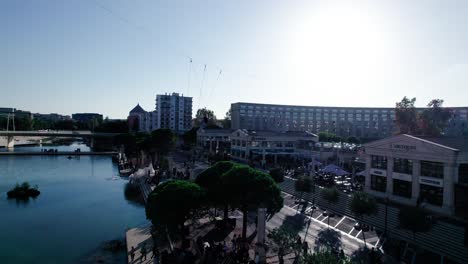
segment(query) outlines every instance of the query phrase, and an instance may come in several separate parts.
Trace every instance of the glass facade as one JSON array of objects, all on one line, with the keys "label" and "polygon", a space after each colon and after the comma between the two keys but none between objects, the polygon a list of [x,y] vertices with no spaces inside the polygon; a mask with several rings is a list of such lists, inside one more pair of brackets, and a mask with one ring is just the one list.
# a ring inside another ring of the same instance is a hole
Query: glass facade
[{"label": "glass facade", "polygon": [[394,179],[393,182],[393,193],[394,195],[403,197],[407,198],[411,198],[412,196],[412,182],[410,182],[402,180]]},{"label": "glass facade", "polygon": [[412,175],[413,164],[412,160],[399,158],[395,158],[394,160],[393,169],[394,172],[408,174]]},{"label": "glass facade", "polygon": [[371,189],[377,191],[382,192],[386,192],[387,178],[385,177],[375,175],[371,175]]},{"label": "glass facade", "polygon": [[383,156],[378,156],[372,155],[371,158],[371,168],[380,169],[386,170],[387,168],[387,158]]},{"label": "glass facade", "polygon": [[444,164],[439,162],[423,161],[421,161],[421,170],[420,175],[422,176],[438,178],[443,178],[444,176]]},{"label": "glass facade", "polygon": [[420,184],[420,197],[422,202],[426,202],[430,204],[438,206],[442,206],[443,200],[443,188],[441,187],[432,186],[430,185]]}]

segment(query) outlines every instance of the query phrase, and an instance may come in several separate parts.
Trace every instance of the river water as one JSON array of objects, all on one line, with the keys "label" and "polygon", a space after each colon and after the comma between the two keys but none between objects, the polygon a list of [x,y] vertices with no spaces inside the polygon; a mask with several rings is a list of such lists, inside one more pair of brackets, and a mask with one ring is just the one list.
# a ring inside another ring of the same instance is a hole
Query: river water
[{"label": "river water", "polygon": [[[127,229],[146,222],[145,217],[144,207],[126,198],[124,191],[128,179],[118,177],[117,167],[111,162],[111,157],[101,156],[81,156],[77,158],[69,159],[65,156],[0,156],[0,263],[91,263],[97,260],[101,254],[99,249],[103,242],[114,239],[122,239]],[[7,199],[6,192],[16,184],[28,181],[32,185],[38,185],[41,192],[40,196],[27,202],[19,202]],[[79,147],[83,152],[90,149],[78,143],[71,146],[54,146],[60,150],[73,150]],[[112,263],[125,263],[125,252],[114,256]],[[27,147],[28,151],[33,150],[40,151],[40,147]],[[20,147],[14,151],[23,151]]]}]

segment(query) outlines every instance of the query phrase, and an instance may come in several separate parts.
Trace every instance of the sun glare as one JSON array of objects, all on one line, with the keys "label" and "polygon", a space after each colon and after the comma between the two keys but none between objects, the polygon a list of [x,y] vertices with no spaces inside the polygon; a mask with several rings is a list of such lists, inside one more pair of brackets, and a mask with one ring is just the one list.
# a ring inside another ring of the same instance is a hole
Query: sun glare
[{"label": "sun glare", "polygon": [[388,54],[386,48],[385,32],[379,18],[368,9],[346,6],[332,6],[334,7],[319,8],[314,10],[301,21],[291,40],[292,62],[294,75],[299,82],[318,83],[325,86],[365,82],[374,75],[379,74],[383,61]]}]

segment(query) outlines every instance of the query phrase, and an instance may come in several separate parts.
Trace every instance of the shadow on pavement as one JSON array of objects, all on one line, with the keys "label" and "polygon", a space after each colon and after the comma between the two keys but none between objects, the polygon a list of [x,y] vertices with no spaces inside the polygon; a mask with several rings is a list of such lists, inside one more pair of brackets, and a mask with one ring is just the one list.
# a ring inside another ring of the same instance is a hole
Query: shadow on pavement
[{"label": "shadow on pavement", "polygon": [[306,216],[302,214],[296,214],[294,215],[290,215],[286,216],[280,228],[282,228],[286,229],[293,234],[296,235],[300,232],[307,223],[306,218]]},{"label": "shadow on pavement", "polygon": [[315,241],[315,251],[328,250],[336,252],[339,252],[342,247],[341,237],[341,233],[335,230],[331,229],[324,229],[318,233],[316,238]]}]

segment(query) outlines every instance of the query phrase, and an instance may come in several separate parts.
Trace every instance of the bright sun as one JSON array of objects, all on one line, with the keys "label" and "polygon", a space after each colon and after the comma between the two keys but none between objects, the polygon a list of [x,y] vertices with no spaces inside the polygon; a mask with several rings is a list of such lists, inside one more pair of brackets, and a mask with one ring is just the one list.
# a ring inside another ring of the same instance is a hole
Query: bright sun
[{"label": "bright sun", "polygon": [[353,83],[359,83],[367,80],[377,73],[388,53],[386,45],[385,33],[383,29],[382,20],[369,10],[361,7],[347,6],[329,6],[316,8],[301,21],[290,40],[292,71],[298,82],[312,82],[327,86],[346,85]]}]

